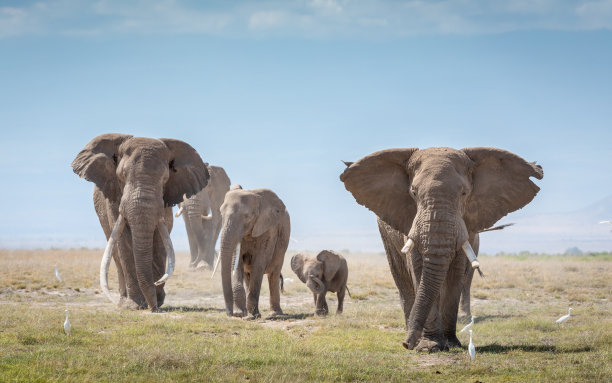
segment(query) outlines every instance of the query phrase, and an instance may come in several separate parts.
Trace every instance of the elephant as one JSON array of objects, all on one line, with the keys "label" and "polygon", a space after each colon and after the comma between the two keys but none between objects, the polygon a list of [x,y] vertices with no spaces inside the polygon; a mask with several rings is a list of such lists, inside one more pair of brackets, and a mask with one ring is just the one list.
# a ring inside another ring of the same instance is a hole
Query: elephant
[{"label": "elephant", "polygon": [[345,293],[347,289],[348,269],[346,259],[341,255],[332,251],[327,250],[323,250],[314,258],[310,258],[303,254],[299,253],[293,256],[291,260],[291,268],[298,277],[313,293],[314,301],[316,309],[316,315],[327,315],[329,311],[325,297],[327,291],[333,292],[337,292],[338,305],[336,314],[341,314],[343,310],[343,304]]},{"label": "elephant", "polygon": [[280,304],[280,286],[279,279],[290,236],[290,217],[284,204],[274,192],[268,189],[243,190],[238,184],[228,192],[221,207],[222,225],[220,252],[223,291],[227,316],[234,316],[234,303],[241,312],[235,316],[246,316],[250,319],[260,318],[258,303],[263,275],[267,273],[270,293],[270,305],[273,315],[282,315]]},{"label": "elephant", "polygon": [[403,148],[382,150],[366,156],[354,163],[348,163],[340,177],[346,189],[352,194],[356,201],[376,214],[380,233],[392,274],[399,293],[408,335],[402,344],[406,348],[434,352],[461,345],[456,336],[456,325],[459,301],[465,279],[471,268],[479,267],[474,248],[478,247],[478,231],[488,228],[501,218],[531,202],[540,189],[529,177],[543,179],[543,171],[541,167],[510,152],[495,148],[476,147],[458,150],[450,148]]},{"label": "elephant", "polygon": [[189,243],[191,258],[189,266],[194,271],[199,262],[205,262],[212,271],[215,254],[215,245],[221,229],[221,220],[220,207],[223,202],[225,195],[230,187],[230,180],[223,168],[209,165],[208,170],[210,177],[208,184],[203,190],[194,195],[189,198],[184,197],[183,201],[179,205],[179,210],[174,216],[178,218],[182,214],[184,221]]},{"label": "elephant", "polygon": [[[95,137],[78,154],[72,164],[73,171],[81,177],[95,184],[93,196],[95,210],[108,242],[102,258],[100,273],[101,289],[109,299],[120,306],[130,308],[148,308],[155,313],[163,303],[165,296],[164,285],[174,269],[175,258],[169,234],[172,227],[172,206],[182,201],[184,193],[188,196],[196,194],[206,186],[210,177],[207,168],[197,152],[188,144],[179,140],[166,138],[156,139],[111,133]],[[115,261],[118,275],[120,298],[118,302],[113,299],[108,288],[107,276],[111,258]]]}]

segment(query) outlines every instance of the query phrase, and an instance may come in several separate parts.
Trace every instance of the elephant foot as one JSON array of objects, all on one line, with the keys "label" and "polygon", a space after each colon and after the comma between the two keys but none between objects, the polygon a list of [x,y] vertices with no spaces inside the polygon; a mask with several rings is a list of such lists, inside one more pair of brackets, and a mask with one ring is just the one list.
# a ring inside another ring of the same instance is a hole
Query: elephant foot
[{"label": "elephant foot", "polygon": [[320,316],[327,316],[328,314],[328,310],[316,310],[315,313],[315,315]]},{"label": "elephant foot", "polygon": [[245,312],[241,311],[242,312],[235,312],[228,314],[229,316],[241,318],[245,317],[247,314]]},{"label": "elephant foot", "polygon": [[120,306],[125,309],[134,310],[141,310],[149,308],[144,300],[142,302],[138,302],[133,299],[129,298],[125,298],[121,300],[120,301]]},{"label": "elephant foot", "polygon": [[448,351],[448,347],[445,342],[438,340],[434,339],[422,338],[416,347],[416,351],[421,352],[431,352]]},{"label": "elephant foot", "polygon": [[447,344],[448,348],[458,348],[462,347],[462,345],[458,338],[456,336],[452,335],[452,336],[447,337]]},{"label": "elephant foot", "polygon": [[269,319],[275,319],[279,317],[284,316],[284,314],[283,312],[279,310],[280,311],[273,311],[267,318],[266,316],[267,321]]},{"label": "elephant foot", "polygon": [[262,318],[261,317],[261,315],[258,311],[257,313],[253,313],[248,316],[245,318],[244,319],[248,321],[251,321]]}]

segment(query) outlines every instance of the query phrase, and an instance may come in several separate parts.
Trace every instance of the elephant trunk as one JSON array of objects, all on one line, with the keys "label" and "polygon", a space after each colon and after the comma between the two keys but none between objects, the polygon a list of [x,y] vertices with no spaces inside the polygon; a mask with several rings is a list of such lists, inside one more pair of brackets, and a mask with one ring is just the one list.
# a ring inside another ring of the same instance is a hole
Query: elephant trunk
[{"label": "elephant trunk", "polygon": [[460,245],[467,239],[466,227],[458,222],[460,216],[451,208],[432,204],[416,216],[410,237],[415,244],[407,244],[410,249],[414,246],[421,254],[422,266],[414,269],[421,269],[415,301],[409,319],[408,347],[413,348],[422,331],[433,306],[439,297],[441,288],[446,278],[449,266]]},{"label": "elephant trunk", "polygon": [[314,293],[319,294],[323,292],[325,288],[324,284],[323,283],[320,279],[315,276],[310,276],[308,279],[307,285]]},{"label": "elephant trunk", "polygon": [[[235,261],[235,251],[242,239],[242,233],[237,224],[228,219],[224,222],[223,229],[221,236],[221,244],[220,248],[221,268],[223,293],[226,307],[226,315],[233,316],[234,299],[236,299],[236,304],[242,308],[245,306],[245,294],[242,284],[238,285],[233,283],[232,279],[233,261]],[[238,272],[242,277],[242,267]]]}]

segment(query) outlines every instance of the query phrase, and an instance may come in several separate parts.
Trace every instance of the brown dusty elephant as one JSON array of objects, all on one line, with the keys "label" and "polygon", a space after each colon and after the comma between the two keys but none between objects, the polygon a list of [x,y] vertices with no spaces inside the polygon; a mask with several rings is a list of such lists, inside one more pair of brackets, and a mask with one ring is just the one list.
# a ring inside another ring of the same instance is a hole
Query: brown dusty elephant
[{"label": "brown dusty elephant", "polygon": [[[209,177],[208,170],[197,152],[185,142],[166,138],[159,139],[145,138],[122,134],[103,134],[90,141],[73,161],[72,166],[76,174],[94,183],[94,206],[108,241],[101,264],[100,279],[102,291],[113,301],[108,288],[107,275],[111,257],[115,260],[119,279],[120,305],[133,308],[148,308],[155,312],[165,299],[164,284],[174,269],[174,254],[169,235],[172,225],[172,206],[180,202],[185,194],[190,196],[202,190],[207,184]],[[166,258],[169,264],[166,270]]]},{"label": "brown dusty elephant", "polygon": [[316,310],[316,315],[327,315],[329,311],[325,296],[328,291],[337,293],[338,305],[336,314],[341,314],[343,310],[343,300],[347,289],[348,269],[346,259],[341,255],[332,251],[323,250],[314,258],[310,258],[305,255],[300,253],[293,256],[291,260],[291,268],[298,277],[313,293]]},{"label": "brown dusty elephant", "polygon": [[221,210],[223,224],[221,238],[220,253],[223,291],[227,315],[234,315],[234,303],[241,312],[238,316],[250,315],[248,319],[261,317],[258,307],[259,297],[263,275],[267,273],[270,293],[270,306],[274,316],[282,313],[280,302],[280,288],[279,279],[290,236],[290,218],[284,204],[276,194],[268,189],[243,190],[240,186],[235,186],[226,195]]},{"label": "brown dusty elephant", "polygon": [[356,201],[377,214],[379,228],[393,277],[398,288],[407,328],[407,338],[402,344],[409,349],[436,351],[461,345],[455,334],[459,300],[465,277],[471,266],[478,266],[473,248],[477,247],[478,231],[489,227],[502,217],[528,204],[540,190],[529,178],[543,179],[543,169],[534,163],[527,162],[515,154],[495,148],[469,148],[458,150],[447,148],[431,148],[422,150],[408,148],[385,150],[373,153],[348,166],[340,177],[346,188],[355,197]]},{"label": "brown dusty elephant", "polygon": [[205,262],[212,271],[215,253],[215,245],[221,229],[221,218],[220,207],[224,200],[225,195],[230,187],[230,180],[223,168],[209,165],[208,170],[210,177],[208,184],[203,190],[194,195],[189,198],[184,197],[184,201],[179,204],[179,210],[174,216],[178,218],[182,214],[184,221],[189,243],[191,258],[189,267],[194,270],[200,262]]}]

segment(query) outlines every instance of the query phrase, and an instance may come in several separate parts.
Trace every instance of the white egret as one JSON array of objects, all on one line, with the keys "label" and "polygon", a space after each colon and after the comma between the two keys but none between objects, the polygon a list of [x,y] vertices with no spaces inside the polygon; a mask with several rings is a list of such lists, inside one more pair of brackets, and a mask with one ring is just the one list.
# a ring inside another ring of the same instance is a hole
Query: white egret
[{"label": "white egret", "polygon": [[468,349],[471,360],[474,360],[475,358],[475,347],[472,340],[472,331],[470,328],[469,332],[470,336],[469,346],[468,344]]},{"label": "white egret", "polygon": [[66,316],[66,318],[64,324],[64,330],[66,335],[70,336],[71,330],[71,323],[70,325],[68,310],[65,310]]},{"label": "white egret", "polygon": [[471,318],[471,322],[465,326],[462,330],[459,331],[461,332],[465,332],[466,330],[470,330],[474,323],[474,321],[475,317],[473,315]]},{"label": "white egret", "polygon": [[570,317],[571,312],[572,308],[570,307],[568,310],[568,314],[563,316],[556,320],[556,323],[560,325],[561,324],[568,320]]},{"label": "white egret", "polygon": [[60,283],[63,282],[63,281],[59,272],[57,265],[55,265],[55,275],[57,279]]}]

